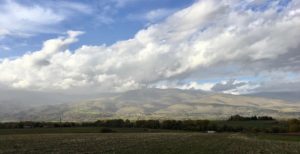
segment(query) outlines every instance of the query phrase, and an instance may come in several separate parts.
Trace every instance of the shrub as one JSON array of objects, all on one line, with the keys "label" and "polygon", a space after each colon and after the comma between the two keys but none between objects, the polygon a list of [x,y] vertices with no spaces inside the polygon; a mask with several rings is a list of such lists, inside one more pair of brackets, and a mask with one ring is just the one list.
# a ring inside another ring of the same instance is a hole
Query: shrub
[{"label": "shrub", "polygon": [[101,131],[101,133],[110,133],[114,132],[112,129],[108,128],[103,128],[99,131]]},{"label": "shrub", "polygon": [[289,132],[300,132],[300,120],[294,119],[292,119],[288,121],[288,126]]}]

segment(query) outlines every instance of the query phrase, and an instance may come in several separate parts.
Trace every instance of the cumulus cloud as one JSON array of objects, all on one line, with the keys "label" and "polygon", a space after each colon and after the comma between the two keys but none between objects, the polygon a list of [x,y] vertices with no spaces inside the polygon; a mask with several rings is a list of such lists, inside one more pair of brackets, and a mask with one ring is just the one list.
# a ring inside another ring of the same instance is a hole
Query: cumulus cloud
[{"label": "cumulus cloud", "polygon": [[[43,67],[48,66],[53,66],[51,62],[51,58],[56,55],[58,55],[60,51],[67,51],[64,53],[68,53],[67,49],[68,45],[77,41],[76,37],[83,33],[79,31],[68,31],[68,37],[64,38],[59,38],[45,41],[42,50],[31,53],[28,53],[21,57],[17,58],[13,60],[7,59],[3,59],[0,66],[1,72],[1,78],[0,76],[2,82],[8,82],[14,87],[20,88],[34,85],[34,82],[38,82],[42,80],[46,80],[51,76],[47,76],[47,72],[43,72]],[[38,88],[44,88],[43,87],[35,86]],[[53,73],[51,77],[55,78]],[[47,83],[45,86],[52,83]]]},{"label": "cumulus cloud", "polygon": [[[251,4],[246,2],[206,0],[200,0],[189,7],[174,13],[163,21],[141,30],[131,39],[118,42],[110,46],[103,45],[95,46],[83,46],[73,51],[68,51],[68,45],[77,41],[77,36],[82,32],[69,32],[68,36],[54,39],[45,42],[43,48],[39,51],[33,52],[12,60],[4,59],[0,64],[0,82],[9,86],[21,88],[46,89],[64,89],[75,90],[90,89],[94,91],[121,91],[154,85],[163,81],[171,82],[185,80],[195,80],[185,88],[197,88],[197,81],[214,77],[232,78],[238,76],[256,76],[260,74],[275,71],[284,73],[289,72],[299,74],[299,65],[300,59],[299,55],[300,43],[300,14],[296,13],[299,7],[299,1],[293,1],[279,11],[277,2],[260,11],[237,6]],[[238,83],[231,81],[221,85],[215,85],[214,89],[225,91],[244,88],[248,85],[244,83]],[[206,89],[213,88],[212,84],[206,85]]]}]

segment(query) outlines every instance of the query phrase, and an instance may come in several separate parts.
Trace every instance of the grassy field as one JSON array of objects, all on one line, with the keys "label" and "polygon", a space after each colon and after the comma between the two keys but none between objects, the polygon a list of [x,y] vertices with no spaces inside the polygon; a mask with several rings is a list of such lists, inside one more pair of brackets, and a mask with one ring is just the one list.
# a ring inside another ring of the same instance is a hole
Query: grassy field
[{"label": "grassy field", "polygon": [[299,142],[300,144],[300,133],[296,134],[258,134],[260,135],[254,134],[248,134],[248,137],[253,137],[259,139],[271,140],[284,141],[290,141]]},{"label": "grassy field", "polygon": [[[116,133],[98,133],[96,128],[78,128],[76,129],[71,128],[62,130],[54,129],[42,129],[31,131],[35,129],[11,130],[0,130],[0,153],[101,153],[140,154],[174,154],[202,154],[219,153],[240,154],[256,154],[258,153],[287,154],[291,153],[300,154],[300,144],[299,140],[300,136],[276,135],[267,135],[263,134],[259,135],[249,135],[228,133],[216,134],[210,134],[186,132],[167,132],[163,130],[157,130],[157,132],[150,130],[145,131],[144,129],[131,130],[125,129],[115,129]],[[11,131],[19,132],[15,134]]]}]

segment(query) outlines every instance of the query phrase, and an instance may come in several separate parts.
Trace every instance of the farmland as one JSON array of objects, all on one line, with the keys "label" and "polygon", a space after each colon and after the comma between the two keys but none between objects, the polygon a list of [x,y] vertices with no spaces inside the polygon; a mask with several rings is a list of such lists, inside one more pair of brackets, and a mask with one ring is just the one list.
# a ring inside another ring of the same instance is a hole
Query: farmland
[{"label": "farmland", "polygon": [[21,153],[94,153],[141,154],[161,154],[171,154],[175,153],[182,154],[196,154],[200,153],[207,154],[213,153],[246,154],[266,153],[279,154],[300,153],[300,136],[299,131],[300,121],[296,119],[285,121],[280,121],[267,117],[248,117],[232,116],[230,120],[218,120],[214,121],[204,120],[166,120],[162,121],[154,120],[140,120],[134,121],[118,119],[106,120],[99,120],[95,122],[76,123],[70,122],[22,122],[0,123],[0,154]]},{"label": "farmland", "polygon": [[114,133],[100,133],[98,128],[66,128],[58,129],[52,128],[50,129],[22,129],[16,130],[12,129],[8,130],[0,130],[0,153],[121,153],[119,154],[142,153],[148,154],[157,153],[176,153],[180,154],[185,153],[203,153],[207,154],[212,153],[241,153],[245,154],[250,153],[276,153],[280,154],[293,153],[300,153],[300,144],[299,140],[300,136],[292,135],[293,136],[286,135],[258,134],[224,133],[210,134],[194,132],[174,131],[142,129],[113,129]]}]

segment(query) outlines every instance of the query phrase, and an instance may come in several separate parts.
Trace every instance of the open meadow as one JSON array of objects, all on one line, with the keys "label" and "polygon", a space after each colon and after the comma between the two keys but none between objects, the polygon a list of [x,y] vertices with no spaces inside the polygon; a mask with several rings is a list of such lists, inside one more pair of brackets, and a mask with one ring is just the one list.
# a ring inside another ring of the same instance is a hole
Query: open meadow
[{"label": "open meadow", "polygon": [[213,153],[222,154],[226,153],[235,154],[256,154],[260,153],[285,154],[300,154],[300,136],[294,135],[251,134],[233,133],[221,133],[211,134],[192,132],[155,130],[145,129],[113,129],[114,133],[100,133],[99,128],[67,128],[57,129],[52,128],[48,129],[20,129],[0,130],[0,154],[13,153],[92,153],[141,154],[196,154],[208,154]]}]

